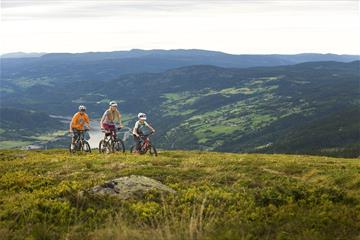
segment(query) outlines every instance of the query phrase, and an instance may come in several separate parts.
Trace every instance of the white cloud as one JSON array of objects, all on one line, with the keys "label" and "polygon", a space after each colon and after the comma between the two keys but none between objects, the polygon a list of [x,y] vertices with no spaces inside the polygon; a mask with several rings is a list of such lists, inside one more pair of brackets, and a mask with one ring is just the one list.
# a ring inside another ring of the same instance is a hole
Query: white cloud
[{"label": "white cloud", "polygon": [[286,53],[311,52],[360,53],[359,45],[360,39],[360,25],[359,6],[357,1],[331,1],[327,0],[307,1],[302,0],[254,1],[207,1],[203,0],[193,1],[146,1],[82,0],[72,1],[58,0],[48,1],[2,0],[1,33],[1,52],[23,51],[32,52],[65,52],[106,51],[137,48],[149,49],[156,48],[168,49],[179,48],[196,48],[218,50],[234,53]]}]

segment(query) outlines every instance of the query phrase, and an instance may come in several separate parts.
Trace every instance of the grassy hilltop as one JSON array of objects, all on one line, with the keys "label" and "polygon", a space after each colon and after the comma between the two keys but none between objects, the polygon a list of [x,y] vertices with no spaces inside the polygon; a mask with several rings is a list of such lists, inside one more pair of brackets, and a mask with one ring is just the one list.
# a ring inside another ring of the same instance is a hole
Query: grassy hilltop
[{"label": "grassy hilltop", "polygon": [[[180,151],[162,151],[159,157],[125,155],[121,154],[103,155],[96,153],[85,155],[69,155],[65,150],[31,151],[0,150],[0,239],[181,239],[360,239],[360,159],[348,159],[293,155],[231,154],[223,153]],[[157,180],[177,191],[175,195],[162,195],[157,192],[152,192],[140,199],[120,200],[115,197],[102,197],[80,192],[111,179],[130,175],[143,175]]]}]

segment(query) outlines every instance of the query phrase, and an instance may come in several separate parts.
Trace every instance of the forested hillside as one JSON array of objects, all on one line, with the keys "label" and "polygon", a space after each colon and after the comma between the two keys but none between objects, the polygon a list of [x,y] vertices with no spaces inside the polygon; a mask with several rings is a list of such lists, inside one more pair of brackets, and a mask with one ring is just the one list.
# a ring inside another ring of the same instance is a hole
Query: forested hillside
[{"label": "forested hillside", "polygon": [[[41,71],[36,66],[27,68],[20,64],[12,69],[8,67],[2,77],[1,96],[2,106],[35,111],[40,111],[63,116],[70,116],[76,111],[79,104],[85,104],[92,118],[100,117],[110,100],[118,100],[120,109],[127,117],[127,126],[132,127],[138,112],[147,112],[150,120],[158,131],[155,138],[160,148],[175,149],[195,149],[240,152],[267,152],[328,154],[336,156],[359,156],[359,150],[359,65],[359,61],[347,63],[337,62],[310,62],[285,66],[244,68],[227,68],[205,65],[197,65],[171,69],[161,73],[143,73],[119,75],[118,69],[114,66],[103,68],[94,61],[76,60],[78,56],[64,56],[64,59],[75,58],[62,66],[63,59],[57,55],[46,55],[42,57],[54,59],[44,63]],[[78,64],[82,66],[75,71],[70,69]],[[60,62],[57,67],[51,65],[54,61]],[[16,124],[7,128],[17,128]]]}]

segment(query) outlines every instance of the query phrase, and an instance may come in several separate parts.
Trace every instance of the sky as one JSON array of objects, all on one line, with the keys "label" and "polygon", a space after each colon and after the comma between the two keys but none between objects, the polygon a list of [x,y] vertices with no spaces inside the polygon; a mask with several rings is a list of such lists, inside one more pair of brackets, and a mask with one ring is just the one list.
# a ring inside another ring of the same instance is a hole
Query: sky
[{"label": "sky", "polygon": [[70,52],[109,51],[137,49],[201,49],[221,51],[234,54],[267,54],[271,53],[288,54],[309,52],[347,54],[360,54],[360,0],[191,0],[141,0],[1,0],[0,53],[19,52]]}]

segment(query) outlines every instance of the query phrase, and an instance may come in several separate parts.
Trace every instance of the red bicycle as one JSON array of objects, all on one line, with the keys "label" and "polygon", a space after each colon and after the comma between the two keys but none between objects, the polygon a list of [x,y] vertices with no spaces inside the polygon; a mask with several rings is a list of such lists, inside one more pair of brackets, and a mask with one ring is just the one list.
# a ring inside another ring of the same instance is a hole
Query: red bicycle
[{"label": "red bicycle", "polygon": [[136,148],[136,144],[131,147],[130,149],[130,153],[138,153],[142,155],[148,153],[151,155],[156,156],[157,156],[157,151],[155,147],[151,142],[149,138],[153,133],[152,131],[150,134],[142,135],[140,135],[140,137],[142,141],[140,145],[140,147],[138,151]]}]

